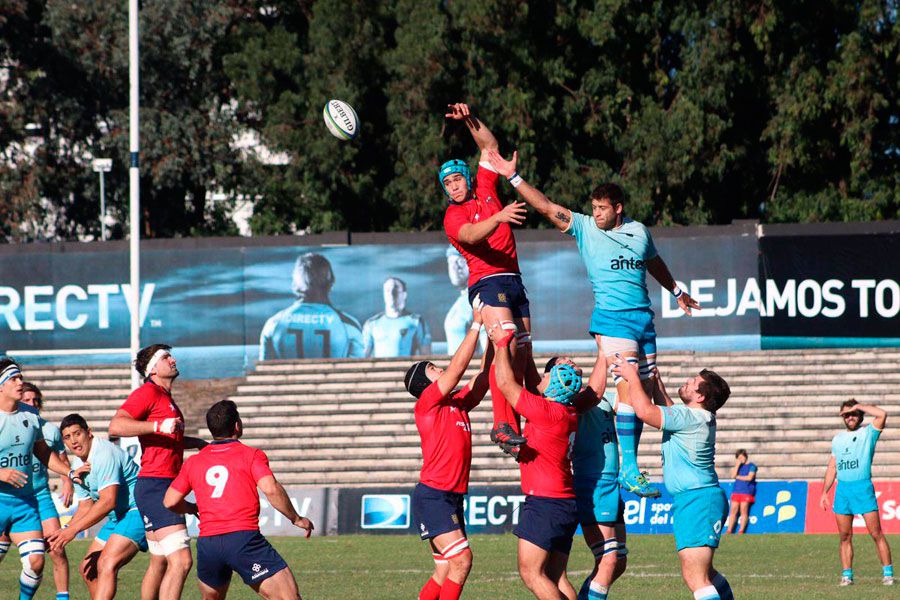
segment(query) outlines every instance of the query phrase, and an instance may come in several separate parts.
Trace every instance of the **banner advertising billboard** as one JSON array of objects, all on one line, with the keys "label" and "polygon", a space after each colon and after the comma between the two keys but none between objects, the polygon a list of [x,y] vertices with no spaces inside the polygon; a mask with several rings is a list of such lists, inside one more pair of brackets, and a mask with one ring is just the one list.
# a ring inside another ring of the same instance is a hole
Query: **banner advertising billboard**
[{"label": "banner advertising billboard", "polygon": [[[811,481],[808,485],[806,533],[838,533],[834,514],[831,509],[833,504],[835,487],[828,493],[828,509],[824,511],[820,505],[820,500],[824,486],[822,481]],[[873,481],[879,510],[879,514],[883,533],[894,534],[900,533],[900,481]],[[864,521],[861,516],[855,515],[853,522],[853,530],[858,533],[866,533],[866,529]]]}]

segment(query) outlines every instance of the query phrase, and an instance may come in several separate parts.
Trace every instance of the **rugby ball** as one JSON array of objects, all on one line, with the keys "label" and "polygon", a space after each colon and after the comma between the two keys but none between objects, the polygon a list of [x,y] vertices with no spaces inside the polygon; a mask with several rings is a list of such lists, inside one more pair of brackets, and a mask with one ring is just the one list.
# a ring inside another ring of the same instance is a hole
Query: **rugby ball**
[{"label": "rugby ball", "polygon": [[323,109],[323,118],[330,133],[337,138],[341,140],[352,140],[357,137],[359,130],[359,121],[355,110],[348,104],[340,100],[332,99],[327,102]]}]

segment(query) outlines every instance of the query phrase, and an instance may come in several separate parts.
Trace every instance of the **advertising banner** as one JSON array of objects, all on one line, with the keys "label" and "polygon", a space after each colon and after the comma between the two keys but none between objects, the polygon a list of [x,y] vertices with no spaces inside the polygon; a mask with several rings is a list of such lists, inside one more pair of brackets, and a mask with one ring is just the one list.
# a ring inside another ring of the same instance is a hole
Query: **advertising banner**
[{"label": "advertising banner", "polygon": [[[823,510],[820,503],[824,482],[818,481],[808,483],[807,511],[805,533],[838,533],[837,526],[832,508],[833,504],[835,487],[828,493],[828,510]],[[879,511],[881,526],[884,533],[893,534],[900,533],[900,481],[874,481],[874,485]],[[853,522],[853,530],[858,533],[866,533],[866,529],[864,521],[860,515],[855,515]]]}]

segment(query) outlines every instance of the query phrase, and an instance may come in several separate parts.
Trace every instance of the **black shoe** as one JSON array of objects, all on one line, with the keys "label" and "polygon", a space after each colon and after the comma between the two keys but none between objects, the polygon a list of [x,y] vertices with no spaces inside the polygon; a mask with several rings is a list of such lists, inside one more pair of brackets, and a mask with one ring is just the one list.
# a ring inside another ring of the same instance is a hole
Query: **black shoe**
[{"label": "black shoe", "polygon": [[521,447],[500,442],[498,445],[502,452],[514,458],[519,463]]},{"label": "black shoe", "polygon": [[501,423],[499,426],[491,430],[490,437],[491,441],[498,444],[506,444],[512,446],[519,446],[524,444],[528,441],[524,436],[517,434],[509,423]]}]

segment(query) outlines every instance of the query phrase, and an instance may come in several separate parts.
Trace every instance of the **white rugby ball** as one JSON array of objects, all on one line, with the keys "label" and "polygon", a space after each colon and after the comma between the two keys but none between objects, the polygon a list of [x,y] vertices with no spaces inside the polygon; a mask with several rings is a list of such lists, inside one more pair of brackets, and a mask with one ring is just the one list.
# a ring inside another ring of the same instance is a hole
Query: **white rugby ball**
[{"label": "white rugby ball", "polygon": [[333,99],[328,101],[323,109],[323,117],[326,125],[330,133],[337,138],[343,140],[352,140],[357,137],[359,130],[359,121],[355,110],[347,103],[340,100]]}]

